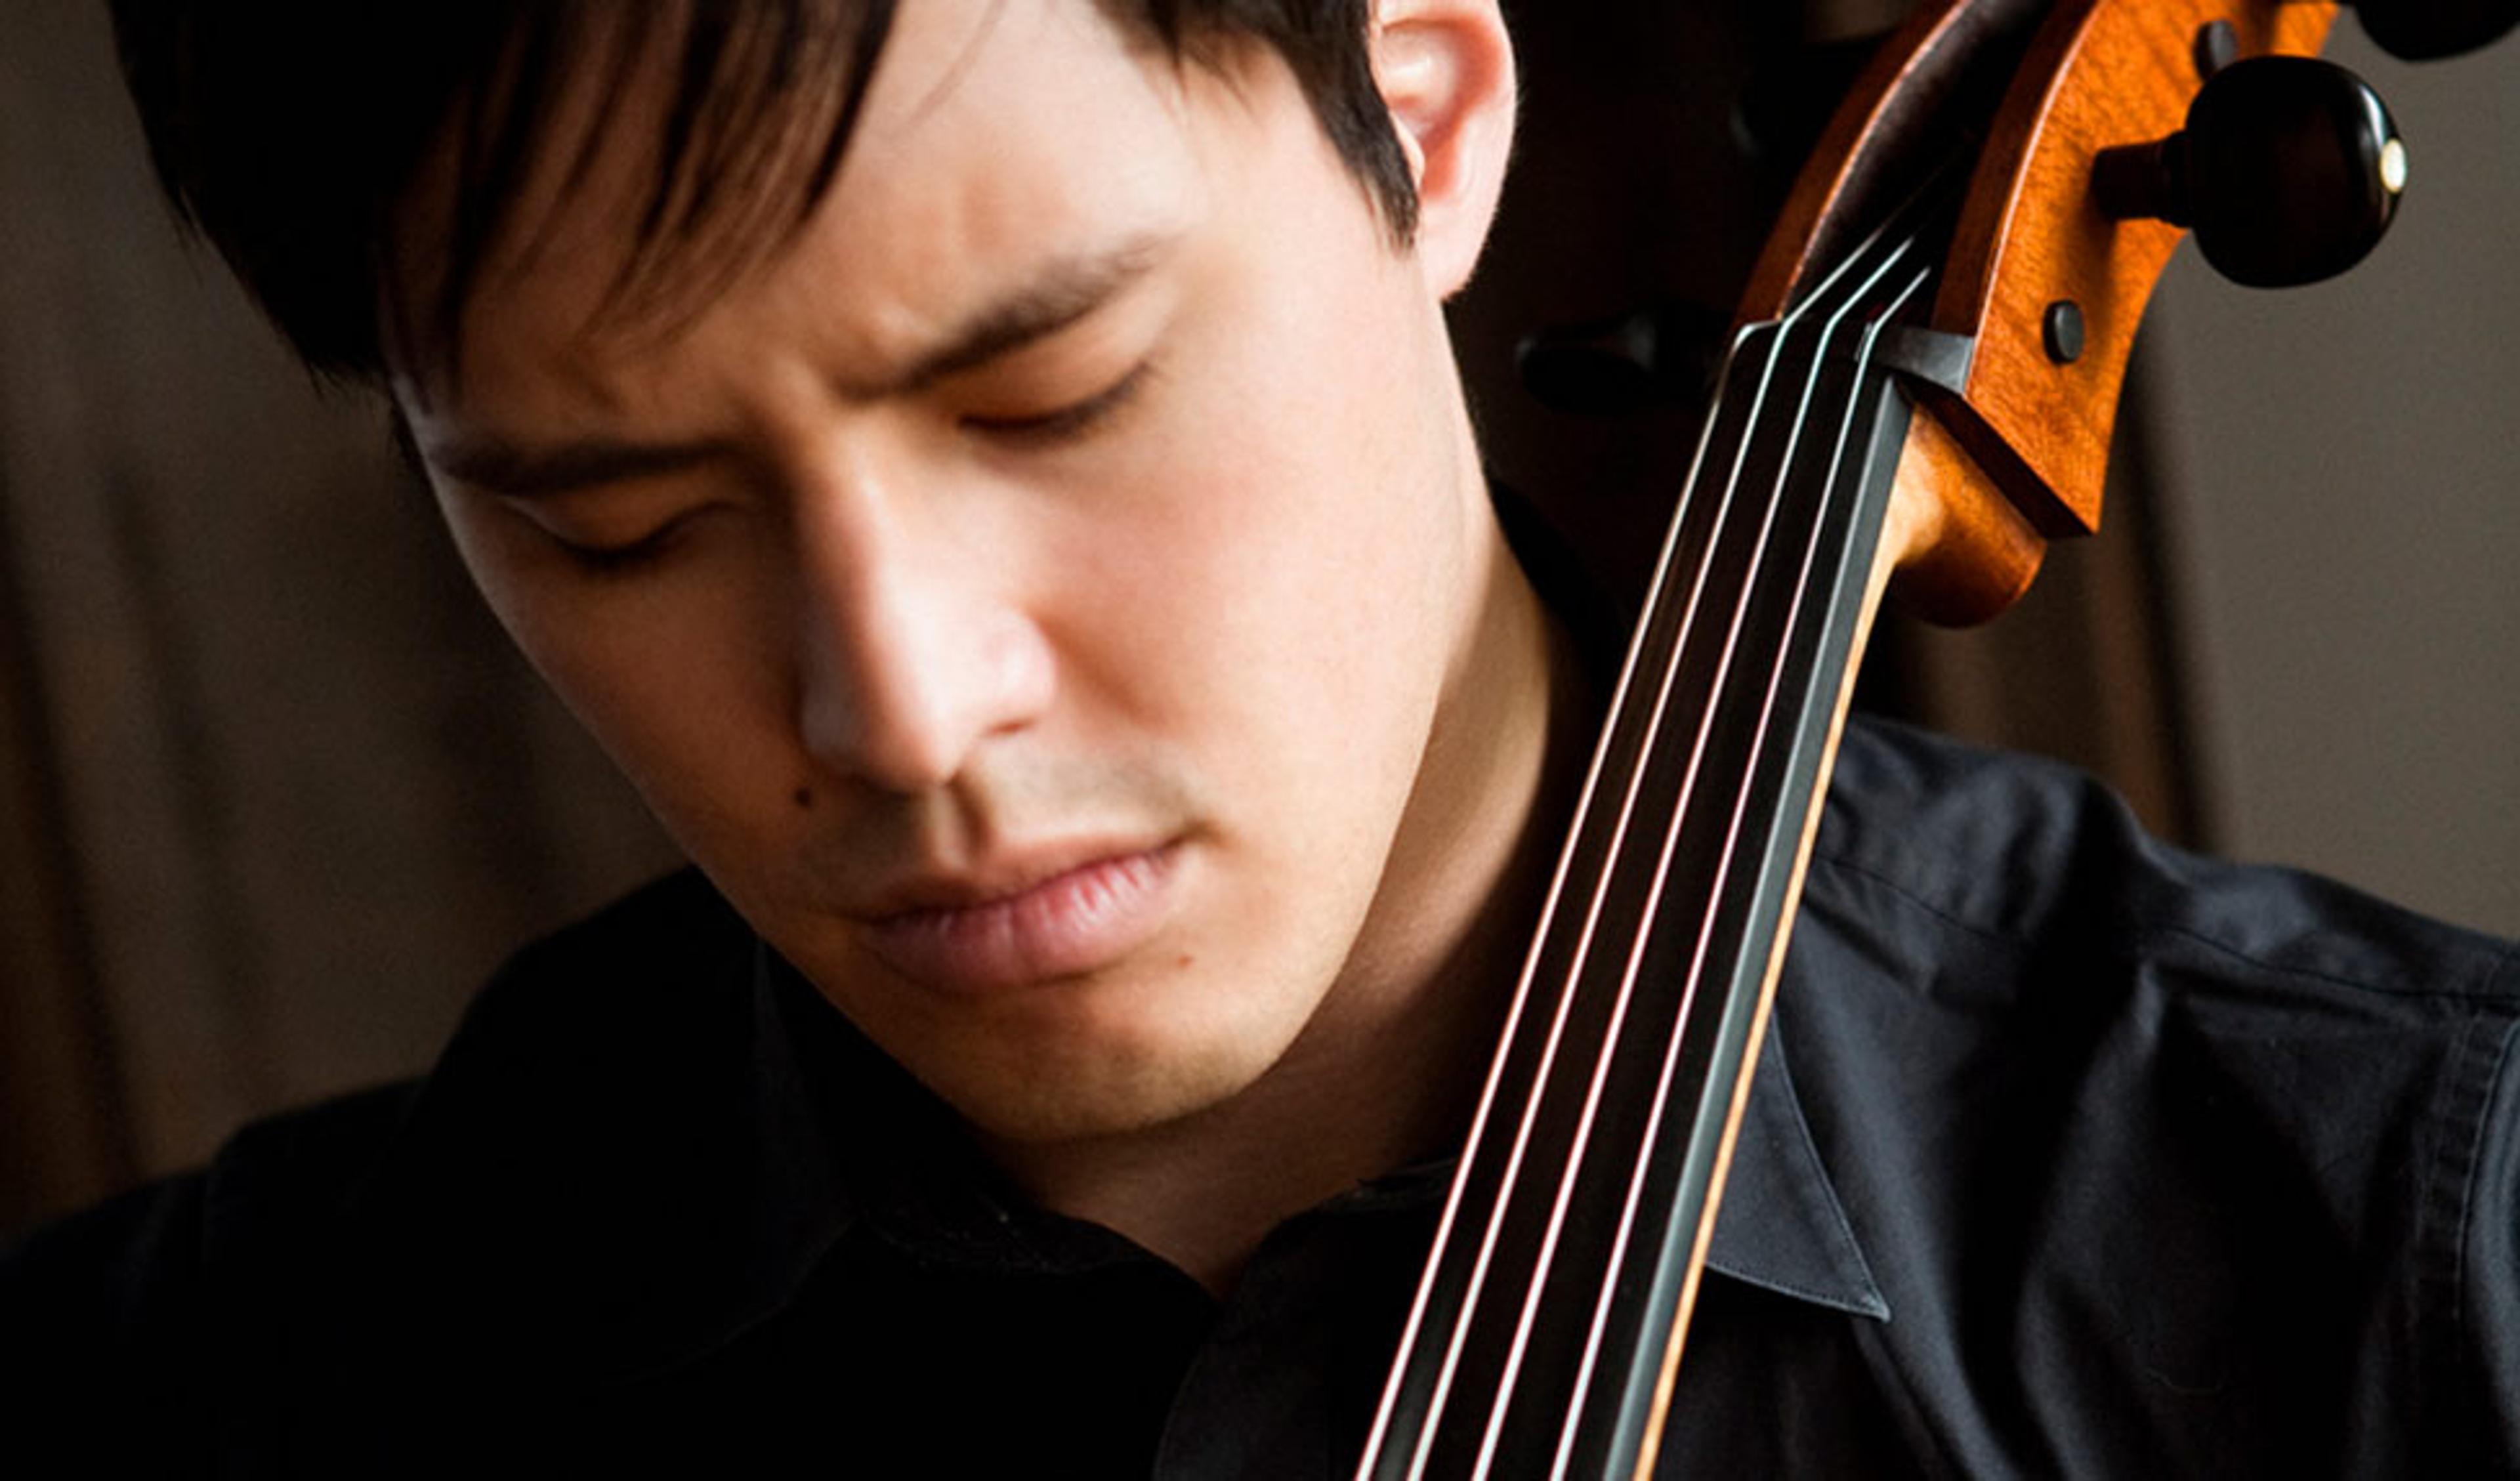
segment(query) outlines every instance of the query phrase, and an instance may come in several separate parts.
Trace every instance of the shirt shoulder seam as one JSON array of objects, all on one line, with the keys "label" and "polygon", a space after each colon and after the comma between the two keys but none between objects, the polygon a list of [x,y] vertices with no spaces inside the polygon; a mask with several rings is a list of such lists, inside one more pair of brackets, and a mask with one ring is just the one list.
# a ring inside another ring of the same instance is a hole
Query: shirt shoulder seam
[{"label": "shirt shoulder seam", "polygon": [[[2455,1049],[2456,1062],[2441,1093],[2445,1131],[2427,1182],[2417,1237],[2415,1320],[2431,1327],[2430,1368],[2446,1381],[2427,1385],[2433,1392],[2464,1396],[2470,1391],[2471,1347],[2468,1338],[2469,1255],[2494,1110],[2505,1098],[2520,1036],[2520,1012],[2494,1013],[2490,1009],[2467,1024]],[[2514,956],[2506,951],[2496,977],[2511,965]]]},{"label": "shirt shoulder seam", "polygon": [[[2298,965],[2272,962],[2195,929],[2148,921],[2136,921],[2130,937],[2176,937],[2272,974],[2397,998],[2413,998],[2493,1003],[2520,946],[2501,944],[2476,986],[2410,986],[2324,971]],[[1915,909],[1988,943],[2024,951],[2034,944],[2026,937],[1969,920],[1921,895],[1911,885],[1876,868],[1834,853],[1814,852],[1814,862],[1868,879]]]},{"label": "shirt shoulder seam", "polygon": [[2004,932],[1966,919],[1917,893],[1912,886],[1880,870],[1842,855],[1814,848],[1813,862],[1862,877],[1879,885],[1909,904],[1944,922],[1991,943],[2017,948],[2028,944],[2019,936]]}]

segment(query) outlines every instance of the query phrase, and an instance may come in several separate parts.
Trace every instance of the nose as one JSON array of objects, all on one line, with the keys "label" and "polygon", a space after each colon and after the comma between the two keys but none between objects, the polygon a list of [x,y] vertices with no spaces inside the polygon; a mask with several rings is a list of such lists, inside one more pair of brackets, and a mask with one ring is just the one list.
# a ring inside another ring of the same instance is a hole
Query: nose
[{"label": "nose", "polygon": [[1055,665],[1047,639],[1011,590],[1012,560],[973,559],[970,547],[933,517],[920,517],[861,483],[845,490],[821,489],[795,502],[793,520],[799,598],[796,651],[798,724],[806,748],[820,764],[868,787],[908,795],[946,785],[962,773],[984,742],[1026,727],[1048,709],[1055,687]]}]

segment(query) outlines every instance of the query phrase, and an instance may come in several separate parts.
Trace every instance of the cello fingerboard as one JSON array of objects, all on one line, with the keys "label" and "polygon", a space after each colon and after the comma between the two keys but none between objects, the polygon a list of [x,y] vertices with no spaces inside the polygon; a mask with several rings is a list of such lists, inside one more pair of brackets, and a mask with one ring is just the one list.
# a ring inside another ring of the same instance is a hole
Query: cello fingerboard
[{"label": "cello fingerboard", "polygon": [[1928,293],[1945,207],[1928,200],[1904,212],[1788,316],[1738,336],[1635,639],[1360,1474],[1364,1477],[1631,1477],[1649,1469],[1661,1414],[1799,882],[1852,671],[1877,590],[1873,572],[1911,412],[1904,392],[1874,355],[1879,330]]}]

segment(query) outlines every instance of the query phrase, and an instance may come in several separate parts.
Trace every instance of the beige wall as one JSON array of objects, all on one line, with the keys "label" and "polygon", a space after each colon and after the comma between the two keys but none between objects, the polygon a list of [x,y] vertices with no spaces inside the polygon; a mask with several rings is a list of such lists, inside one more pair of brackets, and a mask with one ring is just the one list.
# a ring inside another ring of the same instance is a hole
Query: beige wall
[{"label": "beige wall", "polygon": [[2183,251],[2149,330],[2170,516],[2179,526],[2207,769],[2224,847],[2245,856],[2303,864],[2471,924],[2520,935],[2520,41],[2452,63],[2410,67],[2375,53],[2347,19],[2330,55],[2363,72],[2393,105],[2412,153],[2412,187],[2391,237],[2363,268],[2331,284],[2275,295],[2228,287]]}]

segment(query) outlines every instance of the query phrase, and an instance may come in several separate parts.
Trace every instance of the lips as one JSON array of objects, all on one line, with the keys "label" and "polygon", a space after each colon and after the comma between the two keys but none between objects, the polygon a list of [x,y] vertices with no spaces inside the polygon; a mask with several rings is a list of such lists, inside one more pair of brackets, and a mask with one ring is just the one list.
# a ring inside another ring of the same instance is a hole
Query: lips
[{"label": "lips", "polygon": [[968,993],[996,992],[1076,977],[1114,965],[1145,945],[1170,918],[1181,866],[1179,846],[1167,843],[1150,849],[1095,856],[1006,890],[960,880],[939,880],[905,891],[914,904],[878,915],[863,925],[863,939],[878,958],[906,978],[933,988]]}]

